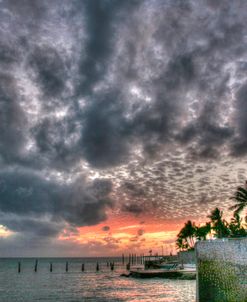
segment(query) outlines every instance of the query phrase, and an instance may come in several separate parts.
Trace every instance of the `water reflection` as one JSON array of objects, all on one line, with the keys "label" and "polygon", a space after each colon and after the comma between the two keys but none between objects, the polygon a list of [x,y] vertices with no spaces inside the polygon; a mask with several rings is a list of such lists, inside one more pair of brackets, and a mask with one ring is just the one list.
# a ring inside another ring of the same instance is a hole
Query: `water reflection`
[{"label": "water reflection", "polygon": [[196,284],[195,280],[188,280],[148,279],[137,279],[120,277],[120,274],[125,271],[123,267],[116,265],[116,269],[113,273],[106,265],[101,264],[99,273],[95,271],[95,262],[93,260],[85,266],[85,272],[81,272],[81,259],[70,259],[69,264],[69,271],[65,272],[66,259],[59,259],[53,260],[53,272],[49,273],[49,267],[50,259],[39,259],[38,272],[35,273],[33,267],[34,260],[26,259],[22,264],[22,270],[21,274],[17,274],[16,265],[17,261],[13,259],[8,260],[0,260],[0,301],[14,302],[19,301],[31,302],[38,301],[46,301],[50,302],[57,301],[76,301],[116,302],[129,301],[134,302],[138,301],[146,302],[154,301],[161,302],[191,302],[195,301],[195,294]]}]

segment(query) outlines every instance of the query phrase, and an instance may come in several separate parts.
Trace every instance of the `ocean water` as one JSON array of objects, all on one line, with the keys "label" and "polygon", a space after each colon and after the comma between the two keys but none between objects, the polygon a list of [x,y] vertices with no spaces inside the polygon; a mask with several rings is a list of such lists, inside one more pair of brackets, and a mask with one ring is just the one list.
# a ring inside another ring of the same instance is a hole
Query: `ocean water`
[{"label": "ocean water", "polygon": [[[37,272],[34,272],[34,267],[35,259],[28,258],[22,259],[13,259],[2,258],[0,261],[0,302],[27,302],[44,301],[48,302],[59,301],[78,302],[82,301],[101,302],[121,302],[125,301],[138,302],[195,302],[196,280],[172,280],[156,278],[152,279],[140,279],[120,277],[120,273],[126,273],[125,267],[121,263],[121,259],[105,258],[44,258],[38,259],[38,267]],[[107,267],[106,262],[115,260],[115,268],[113,272]],[[18,273],[18,261],[21,261],[21,273]],[[96,262],[99,261],[100,270],[96,273]],[[85,271],[81,272],[81,264],[85,262]],[[66,261],[69,263],[68,272],[65,271]],[[50,272],[50,262],[52,262],[54,271]]]}]

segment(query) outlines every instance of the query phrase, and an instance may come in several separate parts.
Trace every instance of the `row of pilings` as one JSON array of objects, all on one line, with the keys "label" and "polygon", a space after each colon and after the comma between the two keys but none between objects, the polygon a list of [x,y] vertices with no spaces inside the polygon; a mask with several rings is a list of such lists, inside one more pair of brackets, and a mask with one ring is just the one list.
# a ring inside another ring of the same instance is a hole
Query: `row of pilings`
[{"label": "row of pilings", "polygon": [[[34,266],[34,272],[37,272],[38,270],[38,260],[36,260]],[[114,270],[114,262],[108,263],[107,261],[107,267],[110,266],[110,269],[113,270]],[[69,263],[70,262],[66,261],[65,266],[65,271],[68,272],[69,270]],[[49,271],[52,272],[53,272],[53,264],[51,261],[49,264]],[[19,261],[18,264],[18,273],[21,273],[21,261]],[[85,263],[82,263],[81,266],[81,271],[84,272],[85,270]],[[96,264],[96,271],[98,271],[100,270],[100,266],[98,262]]]},{"label": "row of pilings", "polygon": [[[144,265],[145,263],[145,259],[146,259],[150,256],[146,256],[143,254],[138,255],[136,254],[130,254],[126,255],[122,254],[121,261],[118,261],[118,266],[123,266],[128,270],[130,270],[131,266],[136,265]],[[107,261],[106,263],[106,267],[110,269],[112,271],[115,269],[116,265],[114,261]],[[95,267],[95,271],[100,271],[101,267],[105,265],[102,263],[96,262]],[[36,259],[34,263],[34,272],[38,272],[38,259]],[[54,266],[53,262],[49,262],[49,271],[53,273]],[[22,263],[23,262],[19,261],[17,271],[18,269],[18,273],[21,273],[22,269]],[[69,261],[65,261],[65,272],[69,272]],[[81,272],[85,271],[85,263],[81,263]]]}]

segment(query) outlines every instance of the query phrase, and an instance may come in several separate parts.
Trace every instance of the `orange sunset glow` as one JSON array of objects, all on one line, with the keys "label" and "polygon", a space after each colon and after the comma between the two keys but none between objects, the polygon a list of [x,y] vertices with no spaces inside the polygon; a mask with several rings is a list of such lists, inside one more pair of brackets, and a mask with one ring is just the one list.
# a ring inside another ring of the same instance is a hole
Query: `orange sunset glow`
[{"label": "orange sunset glow", "polygon": [[[97,245],[102,248],[99,250],[95,249],[92,255],[100,255],[104,256],[109,255],[114,256],[118,256],[125,252],[126,256],[129,253],[141,253],[148,254],[151,249],[153,254],[169,254],[175,252],[175,242],[177,234],[183,223],[170,222],[164,222],[148,217],[148,216],[139,218],[139,217],[122,216],[118,217],[111,215],[106,221],[95,226],[87,226],[79,228],[77,233],[70,232],[65,229],[60,235],[59,240],[64,241],[72,240],[83,246],[85,245],[90,246],[94,249]],[[102,253],[102,249],[106,248],[107,254]]]}]

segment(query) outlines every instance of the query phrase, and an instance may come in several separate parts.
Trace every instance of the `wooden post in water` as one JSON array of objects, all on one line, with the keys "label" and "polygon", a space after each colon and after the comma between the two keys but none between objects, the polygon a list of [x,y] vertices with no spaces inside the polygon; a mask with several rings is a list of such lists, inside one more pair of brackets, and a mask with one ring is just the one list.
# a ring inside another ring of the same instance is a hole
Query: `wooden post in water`
[{"label": "wooden post in water", "polygon": [[54,271],[53,270],[53,267],[51,262],[50,264],[50,272]]},{"label": "wooden post in water", "polygon": [[127,269],[129,272],[130,268],[130,263],[131,262],[127,263],[126,267],[126,271]]},{"label": "wooden post in water", "polygon": [[66,272],[68,272],[68,260],[66,263]]},{"label": "wooden post in water", "polygon": [[129,263],[131,263],[131,254],[129,254]]},{"label": "wooden post in water", "polygon": [[124,266],[125,259],[124,258],[124,254],[122,254],[122,263]]},{"label": "wooden post in water", "polygon": [[110,266],[111,267],[111,271],[115,270],[114,269],[114,262],[112,262]]},{"label": "wooden post in water", "polygon": [[18,265],[18,273],[22,272],[21,271],[21,262],[19,260]]},{"label": "wooden post in water", "polygon": [[81,270],[83,272],[85,268],[84,265],[84,263],[82,263]]},{"label": "wooden post in water", "polygon": [[34,268],[34,272],[37,272],[38,260],[36,259]]},{"label": "wooden post in water", "polygon": [[99,263],[97,261],[96,267],[96,271],[99,271]]}]

